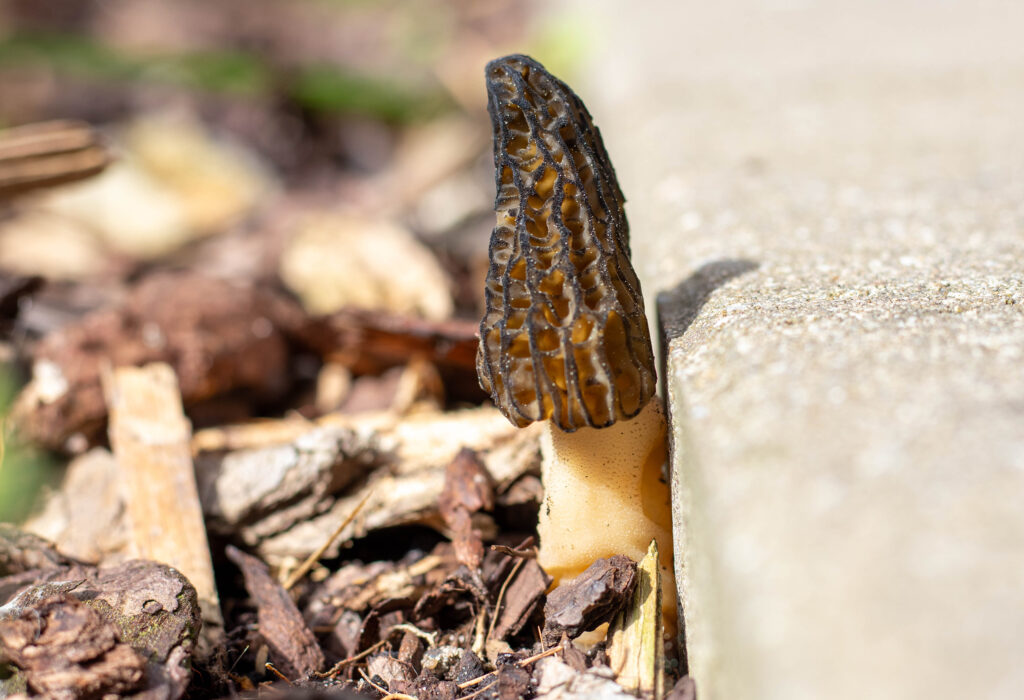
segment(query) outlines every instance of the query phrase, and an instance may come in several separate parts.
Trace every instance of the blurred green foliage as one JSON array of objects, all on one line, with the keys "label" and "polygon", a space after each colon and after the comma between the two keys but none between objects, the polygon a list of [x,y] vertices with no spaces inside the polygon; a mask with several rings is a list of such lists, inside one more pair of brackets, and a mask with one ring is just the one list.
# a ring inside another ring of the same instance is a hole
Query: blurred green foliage
[{"label": "blurred green foliage", "polygon": [[[6,429],[0,435],[3,442],[2,460],[0,460],[0,522],[18,522],[28,515],[38,496],[40,490],[44,485],[54,482],[58,474],[57,466],[51,458],[35,449],[11,440]],[[17,390],[17,386],[10,372],[6,370],[0,370],[0,408],[5,416]]]},{"label": "blurred green foliage", "polygon": [[210,92],[244,95],[262,95],[278,89],[302,107],[313,112],[357,114],[392,122],[404,123],[429,117],[452,107],[453,103],[441,89],[415,90],[380,77],[354,74],[333,66],[309,66],[284,75],[257,55],[236,51],[208,51],[169,55],[143,55],[124,52],[79,35],[22,32],[0,39],[0,66],[42,66],[60,73],[89,79],[162,82]]},{"label": "blurred green foliage", "polygon": [[295,77],[289,87],[289,92],[297,103],[313,111],[362,114],[394,122],[407,122],[415,118],[428,118],[451,108],[452,104],[444,93],[416,94],[399,85],[391,84],[380,79],[342,73],[333,67],[322,66],[306,68]]}]

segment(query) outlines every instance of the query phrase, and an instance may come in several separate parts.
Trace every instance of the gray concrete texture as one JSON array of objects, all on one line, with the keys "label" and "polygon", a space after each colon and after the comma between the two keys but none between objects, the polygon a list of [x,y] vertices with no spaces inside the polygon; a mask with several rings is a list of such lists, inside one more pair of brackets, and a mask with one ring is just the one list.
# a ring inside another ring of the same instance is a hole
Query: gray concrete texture
[{"label": "gray concrete texture", "polygon": [[1024,698],[1024,2],[880,0],[617,3],[572,3],[594,26],[593,56],[579,89],[601,128],[628,200],[635,261],[649,297],[658,293],[667,342],[666,381],[674,428],[677,559],[691,670],[701,699]]}]

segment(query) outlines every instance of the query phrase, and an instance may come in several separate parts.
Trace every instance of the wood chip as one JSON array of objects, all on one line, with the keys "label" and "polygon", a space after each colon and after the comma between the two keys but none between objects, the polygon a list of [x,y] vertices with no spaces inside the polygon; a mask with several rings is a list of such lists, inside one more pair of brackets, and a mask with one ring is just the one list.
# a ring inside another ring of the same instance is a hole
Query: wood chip
[{"label": "wood chip", "polygon": [[246,588],[256,603],[260,635],[270,647],[272,663],[291,680],[305,678],[320,669],[324,663],[323,653],[316,639],[289,595],[270,574],[266,565],[258,559],[231,546],[226,549],[227,557],[242,570]]},{"label": "wood chip", "polygon": [[125,498],[132,542],[138,556],[170,565],[183,573],[196,588],[207,626],[203,637],[209,642],[216,642],[222,622],[212,565],[190,451],[191,427],[183,413],[176,377],[168,365],[155,363],[142,368],[123,367],[104,374],[104,389],[110,409],[110,439],[126,490]]},{"label": "wood chip", "polygon": [[644,697],[662,698],[664,694],[664,621],[662,607],[662,591],[657,542],[653,539],[647,552],[637,568],[637,582],[630,601],[616,617],[609,630],[608,654],[610,665],[615,674],[617,682],[625,688]]}]

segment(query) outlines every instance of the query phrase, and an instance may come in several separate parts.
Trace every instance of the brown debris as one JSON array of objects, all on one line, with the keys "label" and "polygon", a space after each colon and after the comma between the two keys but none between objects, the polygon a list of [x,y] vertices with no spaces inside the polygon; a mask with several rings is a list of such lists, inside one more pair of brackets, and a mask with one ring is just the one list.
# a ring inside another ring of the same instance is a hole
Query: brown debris
[{"label": "brown debris", "polygon": [[499,667],[496,676],[496,696],[498,700],[516,700],[520,698],[527,697],[531,688],[531,676],[529,672],[513,664],[507,664]]},{"label": "brown debris", "polygon": [[[412,524],[425,525],[440,531],[446,530],[437,505],[444,484],[445,467],[464,446],[476,450],[500,489],[528,472],[536,472],[539,459],[538,433],[533,430],[516,430],[493,408],[482,407],[460,411],[414,413],[404,417],[391,413],[358,416],[330,415],[317,422],[324,426],[344,426],[355,432],[361,442],[376,448],[381,463],[353,488],[325,499],[312,516],[287,519],[288,513],[271,514],[275,522],[238,523],[239,531],[247,542],[259,540],[253,547],[265,561],[276,566],[290,559],[303,559],[329,536],[354,509],[370,489],[372,495],[351,529],[354,537],[375,529]],[[495,534],[489,514],[478,513],[473,523],[489,540]],[[337,543],[327,550],[325,557],[337,556],[341,546]],[[295,425],[296,434],[308,432],[314,427],[306,422],[304,426]],[[196,436],[196,441],[229,436],[207,434]],[[249,433],[259,439],[256,428]]]},{"label": "brown debris", "polygon": [[374,438],[345,427],[314,428],[288,444],[223,453],[203,454],[198,458],[196,468],[201,497],[211,530],[225,534],[240,535],[249,546],[254,545],[263,538],[286,530],[295,523],[322,513],[333,501],[333,497],[364,476],[370,469],[385,461]]},{"label": "brown debris", "polygon": [[603,622],[608,622],[630,598],[637,583],[637,564],[622,554],[604,559],[599,559],[574,580],[561,585],[548,595],[544,610],[545,620],[543,635],[546,644],[556,644],[563,634],[574,637],[585,631],[593,629]]},{"label": "brown debris", "polygon": [[148,277],[131,290],[123,307],[96,311],[71,325],[47,335],[32,351],[33,380],[17,399],[12,415],[17,426],[32,440],[49,448],[62,449],[70,436],[78,432],[91,433],[100,428],[107,415],[100,379],[102,368],[164,362],[170,364],[178,378],[184,403],[190,405],[237,389],[271,396],[283,390],[282,379],[287,376],[288,348],[282,328],[294,322],[302,313],[294,303],[265,287],[236,285],[215,279],[183,273],[160,273]]},{"label": "brown debris", "polygon": [[51,698],[95,698],[112,692],[129,697],[179,698],[191,679],[187,666],[201,624],[195,590],[175,569],[151,562],[135,561],[104,570],[71,563],[44,569],[30,570],[0,578],[0,603],[18,589],[20,593],[0,608],[0,658],[6,658],[15,675],[0,681],[0,695],[22,683]]},{"label": "brown debris", "polygon": [[472,515],[480,510],[491,511],[494,506],[494,489],[491,476],[474,450],[463,448],[447,466],[444,485],[439,500],[440,513],[445,523],[452,532],[457,560],[474,571],[480,568],[484,553],[481,533],[473,527]]},{"label": "brown debris", "polygon": [[389,688],[395,686],[396,682],[411,682],[417,675],[412,666],[392,656],[388,653],[378,653],[369,657],[367,661],[367,673],[373,678],[380,678]]},{"label": "brown debris", "polygon": [[21,300],[30,297],[43,286],[43,279],[38,276],[25,276],[0,273],[0,329],[6,334],[10,331],[9,327],[19,314]]},{"label": "brown debris", "polygon": [[477,385],[475,358],[477,343],[477,324],[463,320],[431,321],[414,317],[359,309],[345,309],[330,315],[314,319],[301,329],[300,340],[319,354],[346,366],[355,374],[377,375],[389,368],[408,363],[411,358],[417,357],[427,361],[438,369],[448,391],[453,398],[479,401],[484,395]]},{"label": "brown debris", "polygon": [[319,670],[324,664],[323,654],[317,641],[303,619],[301,614],[287,593],[270,575],[266,565],[259,560],[229,545],[226,551],[227,555],[243,572],[246,588],[256,602],[260,635],[270,648],[272,661],[288,679],[304,678]]},{"label": "brown debris", "polygon": [[551,582],[551,578],[541,568],[535,559],[525,560],[505,592],[500,610],[495,611],[496,623],[490,639],[503,640],[518,634],[532,618],[542,600],[547,589]]},{"label": "brown debris", "polygon": [[23,607],[14,615],[0,618],[0,655],[18,668],[33,691],[60,700],[100,697],[109,694],[127,695],[138,687],[144,678],[146,659],[129,645],[118,641],[117,629],[84,603],[68,595],[56,594]]},{"label": "brown debris", "polygon": [[635,700],[635,696],[627,692],[598,669],[583,671],[576,670],[557,658],[546,658],[537,665],[534,674],[537,690],[535,698],[549,700]]},{"label": "brown debris", "polygon": [[13,575],[34,570],[56,570],[73,564],[71,560],[57,552],[49,542],[36,535],[25,532],[7,523],[0,523],[0,577]]}]

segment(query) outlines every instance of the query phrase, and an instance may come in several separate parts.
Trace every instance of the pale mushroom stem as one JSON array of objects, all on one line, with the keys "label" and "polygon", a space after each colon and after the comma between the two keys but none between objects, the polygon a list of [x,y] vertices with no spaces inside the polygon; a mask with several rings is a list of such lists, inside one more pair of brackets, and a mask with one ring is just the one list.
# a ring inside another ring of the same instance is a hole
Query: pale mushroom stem
[{"label": "pale mushroom stem", "polygon": [[632,420],[621,420],[606,428],[581,428],[572,433],[564,432],[550,421],[546,422],[541,442],[542,458],[542,480],[545,490],[538,526],[540,543],[539,563],[554,579],[554,583],[577,576],[598,558],[624,554],[638,561],[644,556],[652,539],[658,541],[664,595],[663,602],[667,630],[675,630],[676,601],[672,562],[671,510],[669,488],[663,477],[663,467],[667,458],[666,425],[661,403],[656,397]]}]

